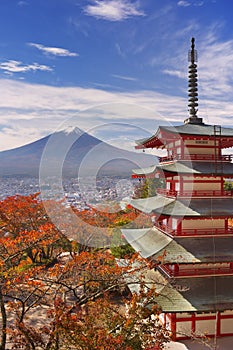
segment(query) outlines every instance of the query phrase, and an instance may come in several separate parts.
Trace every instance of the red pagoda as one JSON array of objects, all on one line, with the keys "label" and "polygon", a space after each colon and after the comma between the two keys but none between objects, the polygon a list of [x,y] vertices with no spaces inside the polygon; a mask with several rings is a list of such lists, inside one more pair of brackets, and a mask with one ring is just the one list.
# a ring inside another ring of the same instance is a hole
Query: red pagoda
[{"label": "red pagoda", "polygon": [[194,37],[189,54],[189,118],[185,120],[183,125],[175,126],[160,126],[152,137],[137,141],[136,149],[154,148],[167,150],[167,156],[160,158],[159,164],[146,169],[134,170],[133,177],[139,178],[164,177],[166,188],[158,189],[156,196],[143,199],[131,199],[130,204],[135,208],[151,216],[153,222],[152,227],[144,229],[129,229],[121,230],[124,236],[134,249],[140,253],[142,257],[153,260],[156,267],[153,276],[154,282],[157,286],[158,294],[157,301],[163,312],[163,321],[167,328],[172,331],[174,339],[179,339],[204,333],[210,336],[218,336],[233,335],[233,228],[230,224],[233,214],[233,192],[224,188],[225,179],[233,178],[233,166],[230,155],[223,154],[224,149],[233,147],[233,129],[215,125],[207,125],[197,115],[198,101],[196,51],[194,47]]}]

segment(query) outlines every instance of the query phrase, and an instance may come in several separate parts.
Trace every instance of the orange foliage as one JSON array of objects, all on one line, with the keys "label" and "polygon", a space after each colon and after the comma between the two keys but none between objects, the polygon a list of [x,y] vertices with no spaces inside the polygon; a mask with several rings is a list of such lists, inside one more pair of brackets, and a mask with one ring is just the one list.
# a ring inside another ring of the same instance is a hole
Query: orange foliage
[{"label": "orange foliage", "polygon": [[[93,251],[73,252],[72,248],[75,244],[69,246],[70,254],[63,254],[64,238],[47,216],[46,211],[36,195],[27,197],[21,196],[10,197],[0,203],[0,309],[2,324],[1,330],[0,349],[5,350],[7,338],[12,344],[12,349],[27,349],[66,350],[70,349],[83,350],[125,350],[142,349],[149,345],[154,345],[158,340],[162,344],[168,340],[165,330],[155,324],[152,315],[158,313],[155,300],[156,294],[154,290],[150,288],[146,291],[143,274],[150,266],[147,262],[135,255],[125,266],[120,266],[109,252],[103,250]],[[132,209],[110,213],[93,210],[75,214],[80,216],[78,231],[82,231],[84,242],[87,242],[87,235],[92,234],[96,226],[110,228],[141,219],[137,212]],[[129,299],[127,292],[127,283],[131,282],[139,285],[139,294]],[[57,203],[53,208],[60,208]],[[155,305],[149,310],[148,305]],[[40,312],[40,317],[35,316]]]}]

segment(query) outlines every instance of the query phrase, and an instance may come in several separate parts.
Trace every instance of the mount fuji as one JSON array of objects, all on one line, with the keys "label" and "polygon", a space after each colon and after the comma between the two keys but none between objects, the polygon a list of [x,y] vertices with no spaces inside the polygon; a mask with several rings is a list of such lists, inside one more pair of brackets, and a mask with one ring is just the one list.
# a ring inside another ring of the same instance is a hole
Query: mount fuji
[{"label": "mount fuji", "polygon": [[62,175],[68,177],[77,177],[81,168],[82,176],[91,175],[97,172],[102,175],[130,176],[132,168],[146,167],[155,163],[155,157],[151,155],[147,155],[143,153],[130,152],[113,146],[83,131],[76,127],[69,127],[42,138],[36,141],[17,148],[0,152],[0,176],[12,176],[21,175],[38,177],[42,161],[43,167],[47,171],[47,175],[53,175],[54,166],[60,162],[62,165]]}]

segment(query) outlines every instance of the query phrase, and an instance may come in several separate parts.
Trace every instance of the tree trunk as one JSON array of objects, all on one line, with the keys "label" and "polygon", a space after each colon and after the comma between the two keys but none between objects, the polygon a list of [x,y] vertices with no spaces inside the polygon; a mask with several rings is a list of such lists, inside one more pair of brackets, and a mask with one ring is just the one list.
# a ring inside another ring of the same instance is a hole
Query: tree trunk
[{"label": "tree trunk", "polygon": [[1,337],[0,350],[5,350],[6,348],[6,334],[7,322],[7,318],[5,306],[4,297],[2,294],[2,290],[0,287],[0,304],[1,314],[2,322],[1,333]]}]

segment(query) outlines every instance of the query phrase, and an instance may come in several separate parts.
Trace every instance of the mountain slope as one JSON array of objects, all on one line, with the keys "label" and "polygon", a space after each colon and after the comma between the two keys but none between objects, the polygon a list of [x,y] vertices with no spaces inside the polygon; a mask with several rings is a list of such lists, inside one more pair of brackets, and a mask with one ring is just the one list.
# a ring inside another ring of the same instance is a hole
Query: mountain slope
[{"label": "mountain slope", "polygon": [[58,132],[40,139],[32,143],[10,150],[0,152],[0,176],[7,175],[22,175],[39,176],[41,158],[45,169],[45,161],[48,175],[53,175],[54,165],[61,164],[64,176],[77,176],[81,174],[84,176],[99,173],[110,175],[129,175],[132,168],[148,166],[154,163],[155,160],[153,156],[126,151],[112,146],[84,132],[77,128],[69,128]]}]

